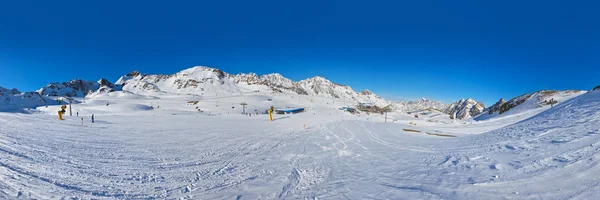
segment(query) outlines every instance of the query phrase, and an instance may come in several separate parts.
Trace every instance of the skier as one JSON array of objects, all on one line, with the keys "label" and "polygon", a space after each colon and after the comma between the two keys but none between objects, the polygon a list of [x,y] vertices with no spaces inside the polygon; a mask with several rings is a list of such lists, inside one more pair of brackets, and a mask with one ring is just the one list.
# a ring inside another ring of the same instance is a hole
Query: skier
[{"label": "skier", "polygon": [[92,114],[91,118],[91,122],[94,123],[94,114]]},{"label": "skier", "polygon": [[78,118],[79,113],[77,111],[76,114]]}]

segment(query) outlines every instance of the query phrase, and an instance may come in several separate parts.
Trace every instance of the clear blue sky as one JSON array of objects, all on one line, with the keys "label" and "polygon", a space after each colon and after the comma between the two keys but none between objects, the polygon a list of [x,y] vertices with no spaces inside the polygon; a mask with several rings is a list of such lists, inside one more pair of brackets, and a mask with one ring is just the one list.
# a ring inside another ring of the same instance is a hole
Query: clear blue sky
[{"label": "clear blue sky", "polygon": [[104,77],[114,81],[120,76],[133,70],[138,70],[144,73],[173,73],[195,65],[205,65],[218,68],[230,73],[253,72],[260,74],[278,72],[294,80],[298,80],[318,75],[359,90],[367,88],[380,95],[392,99],[414,99],[422,97],[451,102],[461,98],[471,97],[482,101],[488,106],[501,97],[509,98],[525,93],[543,89],[590,89],[600,82],[600,5],[594,1],[480,1],[430,1],[426,0],[412,1],[280,1],[80,1],[36,1],[21,0],[0,2],[0,86],[33,91],[50,82],[65,81],[75,78],[94,80]]}]

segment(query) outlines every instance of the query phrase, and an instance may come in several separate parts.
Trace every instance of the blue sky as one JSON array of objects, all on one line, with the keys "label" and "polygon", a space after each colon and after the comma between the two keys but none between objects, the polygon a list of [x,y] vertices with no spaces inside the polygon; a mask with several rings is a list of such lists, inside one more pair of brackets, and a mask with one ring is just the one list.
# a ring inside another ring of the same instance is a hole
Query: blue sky
[{"label": "blue sky", "polygon": [[221,69],[229,73],[254,72],[260,74],[277,72],[296,81],[317,75],[323,76],[335,82],[352,86],[356,90],[369,89],[382,96],[392,99],[415,99],[423,97],[449,102],[469,97],[482,101],[488,106],[502,97],[509,98],[525,93],[543,89],[590,89],[600,83],[600,20],[599,4],[592,1],[359,1],[111,1],[22,1],[0,2],[0,86],[33,91],[50,82],[65,81],[75,78],[94,80],[104,77],[114,81],[120,76],[133,70],[138,70],[144,73],[173,73],[195,65],[205,65]]}]

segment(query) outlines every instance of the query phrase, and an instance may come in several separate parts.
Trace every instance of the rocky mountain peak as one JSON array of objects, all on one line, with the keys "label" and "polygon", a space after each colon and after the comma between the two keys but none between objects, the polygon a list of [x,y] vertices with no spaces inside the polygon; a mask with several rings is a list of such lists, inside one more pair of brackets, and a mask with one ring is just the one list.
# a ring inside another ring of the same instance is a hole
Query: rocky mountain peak
[{"label": "rocky mountain peak", "polygon": [[482,102],[478,102],[471,98],[466,98],[468,99],[462,99],[456,102],[451,104],[449,107],[444,110],[444,113],[446,113],[450,115],[452,119],[464,119],[473,117],[481,113],[485,108],[485,107]]},{"label": "rocky mountain peak", "polygon": [[315,76],[304,80],[305,81],[319,82],[323,82],[327,83],[332,82],[328,80],[321,76]]},{"label": "rocky mountain peak", "polygon": [[225,93],[260,92],[265,91],[281,93],[290,93],[295,94],[338,98],[360,102],[369,102],[378,105],[389,105],[389,103],[381,98],[376,96],[370,92],[364,93],[355,92],[352,88],[334,83],[320,76],[313,77],[297,82],[291,80],[277,73],[267,74],[259,76],[255,73],[240,73],[236,75],[231,75],[218,69],[202,66],[197,66],[191,68],[185,69],[173,75],[159,75],[127,76],[133,74],[129,74],[120,78],[115,84],[119,86],[124,90],[131,92],[154,92],[173,93],[196,94],[202,94],[206,92]]},{"label": "rocky mountain peak", "polygon": [[51,83],[44,87],[41,88],[36,92],[43,96],[57,96],[78,97],[84,97],[90,90],[93,91],[97,90],[100,86],[99,82],[90,81],[86,81],[79,79],[74,79],[68,82],[59,82]]},{"label": "rocky mountain peak", "polygon": [[373,94],[370,90],[366,89],[362,91],[361,90],[361,94],[366,95],[372,95]]},{"label": "rocky mountain peak", "polygon": [[127,76],[134,77],[142,74],[138,71],[133,71],[125,75]]},{"label": "rocky mountain peak", "polygon": [[249,85],[254,84],[260,84],[261,82],[261,80],[257,74],[253,73],[243,74],[245,73],[241,73],[234,76],[234,82],[237,83],[241,82],[249,84]]},{"label": "rocky mountain peak", "polygon": [[10,90],[9,93],[10,94],[14,95],[22,93],[22,92],[15,88],[14,88]]},{"label": "rocky mountain peak", "polygon": [[101,86],[99,87],[105,86],[109,87],[113,87],[113,84],[109,81],[107,79],[101,78],[97,83]]},{"label": "rocky mountain peak", "polygon": [[7,95],[14,95],[22,93],[22,92],[15,88],[11,89],[10,90],[2,87],[0,87],[0,96]]},{"label": "rocky mountain peak", "polygon": [[500,99],[500,100],[490,107],[488,108],[486,108],[485,112],[489,113],[487,114],[492,114],[500,111],[501,108],[506,102],[507,101],[503,98]]}]

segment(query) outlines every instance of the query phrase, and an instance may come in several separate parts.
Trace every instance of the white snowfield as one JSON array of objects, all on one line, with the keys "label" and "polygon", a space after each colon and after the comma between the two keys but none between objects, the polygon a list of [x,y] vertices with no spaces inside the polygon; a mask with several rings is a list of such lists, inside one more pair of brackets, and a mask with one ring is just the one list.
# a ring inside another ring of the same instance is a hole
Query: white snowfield
[{"label": "white snowfield", "polygon": [[[0,199],[47,199],[76,198],[91,199],[371,199],[600,199],[600,92],[592,91],[548,108],[476,122],[453,121],[440,113],[432,112],[417,119],[405,113],[389,113],[387,124],[382,114],[354,116],[343,112],[337,108],[354,104],[323,97],[251,95],[200,97],[186,95],[158,96],[116,92],[101,95],[73,106],[73,116],[66,116],[64,121],[57,120],[58,106],[39,107],[34,114],[0,113]],[[262,114],[271,105],[278,107],[304,106],[308,112],[292,115],[274,115],[274,121],[268,121],[268,115]],[[248,104],[246,109],[252,116],[241,115],[241,101]],[[95,114],[95,123],[90,122],[90,114]],[[194,100],[198,101],[197,105],[186,104]]]}]

